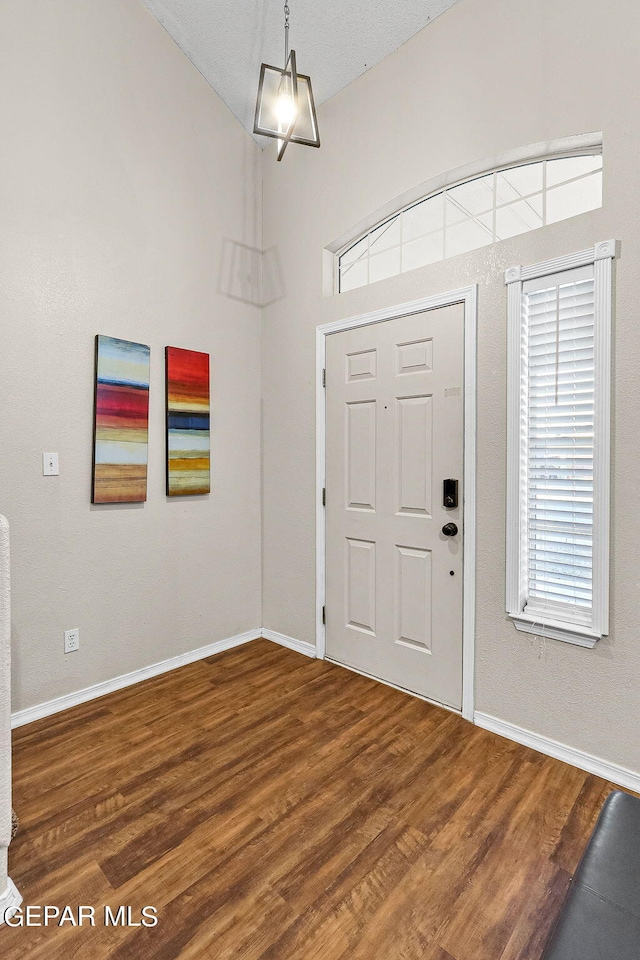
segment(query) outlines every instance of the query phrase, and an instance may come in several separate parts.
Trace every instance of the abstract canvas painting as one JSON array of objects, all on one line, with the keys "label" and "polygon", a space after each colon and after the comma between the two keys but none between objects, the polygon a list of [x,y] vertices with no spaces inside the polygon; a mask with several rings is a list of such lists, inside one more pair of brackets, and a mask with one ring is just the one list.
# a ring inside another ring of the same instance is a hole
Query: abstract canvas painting
[{"label": "abstract canvas painting", "polygon": [[210,492],[210,410],[209,387],[209,354],[173,347],[166,347],[167,462],[167,496],[176,496],[206,494]]},{"label": "abstract canvas painting", "polygon": [[92,503],[137,502],[146,501],[150,355],[150,346],[105,336],[97,335],[96,340],[95,408],[92,495]]}]

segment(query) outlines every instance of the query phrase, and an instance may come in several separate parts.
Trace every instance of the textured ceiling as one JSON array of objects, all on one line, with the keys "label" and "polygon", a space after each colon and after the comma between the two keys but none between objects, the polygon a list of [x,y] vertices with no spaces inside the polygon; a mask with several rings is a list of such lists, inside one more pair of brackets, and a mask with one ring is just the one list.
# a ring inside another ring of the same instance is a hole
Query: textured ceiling
[{"label": "textured ceiling", "polygon": [[[143,0],[146,5],[248,131],[252,130],[260,62],[284,66],[284,3],[279,0]],[[387,56],[459,0],[303,0],[290,0],[290,46],[296,50],[299,72],[311,75],[316,105],[330,98],[366,70]],[[265,138],[257,137],[258,142],[265,143]]]}]

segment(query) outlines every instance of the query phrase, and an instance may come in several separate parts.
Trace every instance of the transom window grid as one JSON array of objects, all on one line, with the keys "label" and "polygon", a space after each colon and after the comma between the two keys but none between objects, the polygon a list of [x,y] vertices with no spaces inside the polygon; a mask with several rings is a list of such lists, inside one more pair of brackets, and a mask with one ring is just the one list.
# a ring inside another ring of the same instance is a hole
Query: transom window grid
[{"label": "transom window grid", "polygon": [[548,159],[500,169],[455,185],[405,208],[373,229],[338,255],[338,280],[340,293],[487,245],[598,208],[602,203],[602,155],[591,153],[583,155]]}]

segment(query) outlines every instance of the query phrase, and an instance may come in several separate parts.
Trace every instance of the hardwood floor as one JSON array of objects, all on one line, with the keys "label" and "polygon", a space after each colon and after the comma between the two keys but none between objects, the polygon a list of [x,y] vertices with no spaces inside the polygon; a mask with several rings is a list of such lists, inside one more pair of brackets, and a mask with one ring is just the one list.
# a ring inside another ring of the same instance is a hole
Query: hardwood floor
[{"label": "hardwood floor", "polygon": [[[0,928],[0,954],[4,960],[104,960],[537,960],[610,784],[469,724],[453,714],[335,666],[305,658],[262,639],[16,730],[14,738],[14,801],[22,827],[10,850],[10,872],[28,904],[95,907],[95,925]],[[103,926],[104,906],[129,905],[137,923],[143,906],[157,907],[157,927]]]}]

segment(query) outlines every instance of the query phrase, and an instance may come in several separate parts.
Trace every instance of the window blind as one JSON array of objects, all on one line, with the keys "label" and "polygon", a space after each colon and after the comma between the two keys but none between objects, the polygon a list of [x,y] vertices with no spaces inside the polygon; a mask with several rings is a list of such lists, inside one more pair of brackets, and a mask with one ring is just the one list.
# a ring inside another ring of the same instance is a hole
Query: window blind
[{"label": "window blind", "polygon": [[523,285],[523,302],[526,357],[523,388],[526,398],[526,470],[522,473],[527,487],[523,503],[525,536],[523,545],[528,599],[525,609],[532,613],[545,613],[561,617],[564,610],[574,619],[584,616],[585,623],[591,615],[593,586],[593,469],[594,447],[594,288],[593,269],[588,266]]}]

